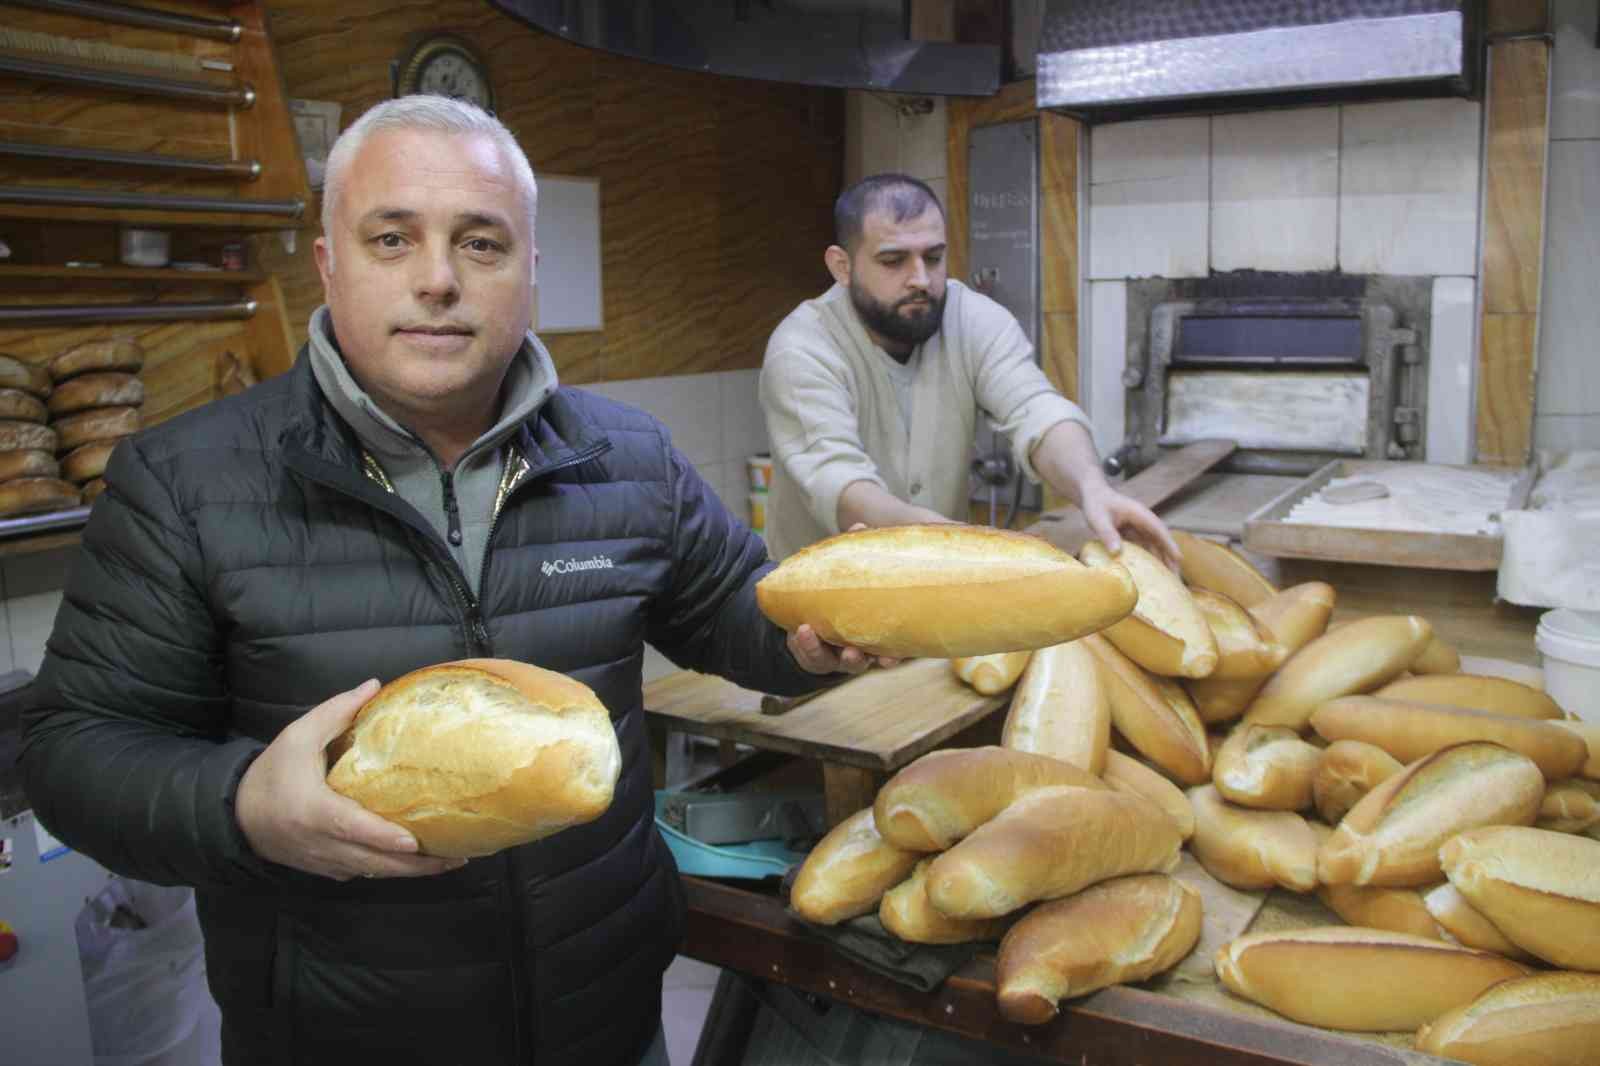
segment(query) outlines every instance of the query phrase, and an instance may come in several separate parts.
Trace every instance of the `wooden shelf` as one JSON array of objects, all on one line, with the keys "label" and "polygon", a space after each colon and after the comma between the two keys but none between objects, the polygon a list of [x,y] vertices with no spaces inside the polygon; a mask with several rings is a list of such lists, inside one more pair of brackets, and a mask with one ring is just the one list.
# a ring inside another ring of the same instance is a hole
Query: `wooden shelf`
[{"label": "wooden shelf", "polygon": [[171,268],[146,268],[115,266],[97,267],[35,266],[22,264],[2,264],[0,268],[0,279],[9,282],[24,282],[32,279],[110,282],[155,282],[179,285],[241,285],[256,284],[266,280],[266,273],[258,270],[192,270]]}]

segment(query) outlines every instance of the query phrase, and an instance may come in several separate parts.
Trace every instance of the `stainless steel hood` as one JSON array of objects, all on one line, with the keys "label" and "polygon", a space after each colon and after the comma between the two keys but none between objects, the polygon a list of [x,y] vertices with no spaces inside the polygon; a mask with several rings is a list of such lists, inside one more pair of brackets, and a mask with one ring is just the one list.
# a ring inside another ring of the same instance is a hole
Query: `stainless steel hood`
[{"label": "stainless steel hood", "polygon": [[1228,104],[1237,107],[1260,107],[1269,103],[1471,92],[1474,87],[1479,8],[1473,0],[1238,0],[1198,3],[1191,0],[1050,0],[1046,6],[1038,48],[1037,97],[1040,108],[1090,112],[1116,110],[1146,113]]}]

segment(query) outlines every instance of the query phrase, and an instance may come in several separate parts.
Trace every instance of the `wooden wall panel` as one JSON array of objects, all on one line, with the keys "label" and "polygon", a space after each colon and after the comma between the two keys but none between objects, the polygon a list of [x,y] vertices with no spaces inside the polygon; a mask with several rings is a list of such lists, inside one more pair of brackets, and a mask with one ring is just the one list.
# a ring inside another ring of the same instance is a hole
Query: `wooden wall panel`
[{"label": "wooden wall panel", "polygon": [[1078,120],[1051,112],[1040,112],[1040,197],[1039,214],[1040,236],[1040,308],[1043,313],[1077,313],[1079,280],[1078,257],[1079,240],[1077,198],[1079,148],[1082,127]]},{"label": "wooden wall panel", "polygon": [[1483,256],[1483,311],[1477,376],[1476,455],[1479,462],[1522,463],[1530,456],[1536,388],[1538,319],[1544,222],[1544,195],[1548,140],[1549,42],[1536,39],[1499,41],[1491,46],[1486,104],[1487,122]]},{"label": "wooden wall panel", "polygon": [[[797,303],[820,294],[830,282],[820,258],[831,237],[831,205],[840,188],[843,166],[843,94],[837,91],[726,78],[660,66],[587,49],[521,25],[476,0],[399,4],[370,0],[334,5],[318,0],[277,0],[269,5],[274,35],[289,96],[341,102],[344,125],[390,94],[388,66],[424,30],[449,30],[472,40],[489,58],[500,116],[518,136],[536,171],[600,178],[605,331],[543,336],[565,380],[572,383],[758,367],[768,333]],[[298,341],[322,295],[310,247],[314,226],[291,254],[269,239],[259,241],[262,261],[278,275]],[[560,269],[559,263],[545,258],[540,270]]]}]

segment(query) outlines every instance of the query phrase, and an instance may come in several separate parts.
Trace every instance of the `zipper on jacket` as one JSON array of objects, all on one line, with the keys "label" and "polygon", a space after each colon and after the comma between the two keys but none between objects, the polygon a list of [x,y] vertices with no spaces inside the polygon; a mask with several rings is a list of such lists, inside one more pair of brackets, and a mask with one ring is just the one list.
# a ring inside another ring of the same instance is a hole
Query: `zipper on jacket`
[{"label": "zipper on jacket", "polygon": [[451,471],[441,469],[442,500],[447,519],[447,539],[452,546],[458,547],[462,544],[463,538],[458,502],[453,483],[453,475]]}]

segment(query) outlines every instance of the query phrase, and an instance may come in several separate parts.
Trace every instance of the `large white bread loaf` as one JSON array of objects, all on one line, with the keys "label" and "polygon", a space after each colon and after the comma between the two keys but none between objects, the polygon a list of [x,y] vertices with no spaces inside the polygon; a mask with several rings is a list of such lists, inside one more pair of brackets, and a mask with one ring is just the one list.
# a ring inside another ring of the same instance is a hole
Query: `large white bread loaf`
[{"label": "large white bread loaf", "polygon": [[1189,791],[1197,829],[1189,845],[1197,860],[1213,877],[1233,887],[1246,890],[1271,888],[1277,885],[1303,894],[1316,888],[1317,836],[1304,818],[1293,812],[1252,810],[1227,803],[1212,784]]},{"label": "large white bread loaf", "polygon": [[1298,733],[1286,727],[1241,724],[1231,733],[1218,750],[1213,767],[1213,782],[1225,800],[1239,805],[1259,809],[1296,811],[1312,806],[1313,782],[1323,751],[1300,738]]},{"label": "large white bread loaf", "polygon": [[1108,788],[1097,776],[1056,758],[994,746],[932,751],[902,768],[878,790],[873,809],[877,829],[884,839],[897,847],[916,852],[944,851],[988,821],[1024,794],[1040,788],[1065,785],[1102,789]]},{"label": "large white bread loaf", "polygon": [[1265,601],[1277,593],[1277,588],[1259,571],[1245,559],[1226,545],[1173,528],[1170,532],[1180,549],[1180,577],[1189,586],[1222,594],[1248,608]]},{"label": "large white bread loaf", "polygon": [[957,677],[980,694],[987,695],[997,695],[1011,688],[1022,674],[1034,653],[1030,651],[1019,651],[950,659],[951,669]]},{"label": "large white bread loaf", "polygon": [[1101,778],[1115,790],[1136,793],[1153,802],[1171,818],[1186,842],[1195,833],[1195,819],[1193,809],[1187,796],[1170,779],[1136,759],[1114,750],[1108,750]]},{"label": "large white bread loaf", "polygon": [[1346,815],[1318,852],[1318,878],[1322,883],[1414,887],[1436,884],[1443,876],[1439,860],[1439,847],[1458,832],[1486,825],[1531,825],[1536,818],[1545,785],[1536,765],[1523,756],[1494,744],[1473,743],[1451,747],[1416,761],[1369,792]]},{"label": "large white bread loaf", "polygon": [[1132,576],[1122,566],[1087,567],[1039,537],[986,527],[950,524],[927,524],[862,530],[827,538],[788,557],[757,583],[757,604],[769,619],[790,632],[807,623],[826,641],[889,657],[961,657],[1048,647],[1104,628],[1129,614],[1138,595]]},{"label": "large white bread loaf", "polygon": [[1177,865],[1182,839],[1171,819],[1144,797],[1112,790],[1066,786],[1029,792],[933,861],[927,873],[928,897],[935,908],[954,918],[989,918],[1008,914],[1034,901],[1064,897],[1102,880],[1133,873],[1170,871]]},{"label": "large white bread loaf", "polygon": [[1517,751],[1533,761],[1549,781],[1571,777],[1583,767],[1589,750],[1581,738],[1553,723],[1471,709],[1372,696],[1357,695],[1330,700],[1316,709],[1310,720],[1315,731],[1329,741],[1349,739],[1364,741],[1384,749],[1405,764],[1449,746],[1469,742],[1489,742]]},{"label": "large white bread loaf", "polygon": [[1099,540],[1090,540],[1079,552],[1081,560],[1094,570],[1126,567],[1137,587],[1137,601],[1130,614],[1106,628],[1104,635],[1125,655],[1152,673],[1168,677],[1207,677],[1216,669],[1218,656],[1216,640],[1189,591],[1179,577],[1158,558],[1137,544],[1125,541],[1117,554],[1113,556]]},{"label": "large white bread loaf", "polygon": [[1143,874],[1104,881],[1070,897],[1041,904],[1018,921],[1002,940],[995,966],[998,1011],[1009,1020],[1023,1024],[1043,1024],[1057,1015],[1059,1002],[1115,984],[1143,980],[1171,968],[1191,951],[1199,938],[1203,919],[1201,898],[1196,890],[1165,874]]},{"label": "large white bread loaf", "polygon": [[1152,674],[1127,657],[1102,634],[1092,634],[1081,641],[1096,660],[1108,700],[1112,722],[1121,736],[1137,751],[1166,774],[1184,785],[1200,784],[1211,778],[1211,755],[1205,729],[1186,691],[1173,679]]},{"label": "large white bread loaf", "polygon": [[1228,990],[1299,1022],[1331,1029],[1358,1031],[1414,1030],[1449,1010],[1467,1004],[1497,982],[1527,975],[1528,969],[1505,958],[1428,938],[1358,927],[1337,926],[1240,936],[1219,949],[1214,959],[1217,975]]},{"label": "large white bread loaf", "polygon": [[1375,616],[1354,621],[1313,640],[1290,657],[1261,690],[1245,714],[1245,720],[1253,724],[1284,725],[1303,731],[1314,709],[1330,699],[1371,690],[1391,680],[1407,669],[1432,638],[1431,624],[1417,616]]},{"label": "large white bread loaf", "polygon": [[1453,885],[1447,881],[1425,891],[1422,896],[1423,904],[1446,937],[1469,948],[1492,952],[1522,962],[1535,962],[1534,957],[1514,944],[1467,901]]},{"label": "large white bread loaf", "polygon": [[1191,595],[1216,640],[1219,655],[1214,670],[1205,680],[1215,679],[1219,681],[1264,679],[1287,659],[1288,650],[1278,643],[1273,633],[1241,605],[1221,594],[1202,589],[1194,589]]},{"label": "large white bread loaf", "polygon": [[835,825],[809,852],[790,889],[790,906],[806,920],[823,925],[830,925],[874,911],[887,891],[907,878],[921,856],[886,843],[877,832],[871,808],[864,808]]},{"label": "large white bread loaf", "polygon": [[1318,812],[1328,824],[1336,825],[1359,800],[1379,784],[1403,770],[1403,764],[1381,748],[1363,741],[1338,739],[1322,750],[1313,780],[1313,802]]},{"label": "large white bread loaf", "polygon": [[1400,678],[1378,689],[1373,695],[1386,698],[1467,708],[1508,716],[1535,719],[1557,720],[1565,718],[1564,710],[1545,692],[1514,680],[1494,676],[1457,673],[1436,673],[1431,675]]},{"label": "large white bread loaf", "polygon": [[901,940],[913,943],[950,944],[1000,939],[1010,924],[1010,918],[970,919],[951,918],[934,908],[927,897],[927,870],[932,860],[925,856],[917,856],[918,860],[909,878],[885,892],[878,910],[879,920],[888,932]]},{"label": "large white bread loaf", "polygon": [[1600,1066],[1600,975],[1557,971],[1509,980],[1492,987],[1471,1003],[1454,1009],[1420,1028],[1416,1038],[1417,1050],[1479,1066]]},{"label": "large white bread loaf", "polygon": [[361,708],[349,729],[330,745],[329,786],[412,833],[424,854],[452,857],[478,857],[541,838],[600,816],[610,805],[622,761],[608,712],[590,688],[569,677],[524,663],[498,659],[467,659],[413,671],[386,684]]},{"label": "large white bread loaf", "polygon": [[1600,972],[1600,841],[1533,828],[1497,826],[1477,829],[1457,835],[1440,848],[1440,859],[1446,875],[1468,902],[1516,945],[1557,966]]},{"label": "large white bread loaf", "polygon": [[1080,639],[1034,652],[1015,690],[1002,731],[1001,745],[1010,749],[1055,757],[1097,775],[1104,771],[1110,738],[1111,716],[1109,701],[1095,658]]},{"label": "large white bread loaf", "polygon": [[[1248,608],[1249,613],[1268,630],[1289,657],[1325,632],[1336,600],[1333,587],[1323,582],[1309,582],[1287,588]],[[1193,679],[1185,683],[1202,720],[1208,723],[1224,722],[1241,716],[1268,680],[1268,675],[1243,680]]]}]

